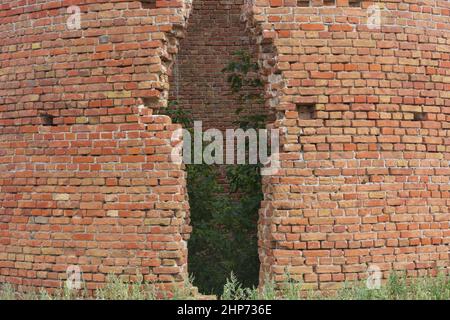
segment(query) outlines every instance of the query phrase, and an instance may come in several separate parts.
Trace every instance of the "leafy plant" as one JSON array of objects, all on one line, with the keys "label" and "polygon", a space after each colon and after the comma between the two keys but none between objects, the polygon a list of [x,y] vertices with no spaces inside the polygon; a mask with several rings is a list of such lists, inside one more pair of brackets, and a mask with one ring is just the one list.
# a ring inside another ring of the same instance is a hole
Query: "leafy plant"
[{"label": "leafy plant", "polygon": [[5,283],[0,286],[0,300],[15,300],[16,298],[16,296],[14,288],[10,283]]},{"label": "leafy plant", "polygon": [[[244,286],[232,272],[225,282],[219,299],[226,300],[271,300],[310,299],[355,300],[450,300],[450,276],[441,271],[435,278],[430,276],[415,278],[408,278],[403,274],[392,272],[385,283],[378,289],[368,289],[364,281],[345,283],[343,288],[331,294],[326,292],[306,292],[299,281],[292,280],[288,275],[277,291],[274,281],[267,280],[262,288]],[[109,275],[104,287],[97,290],[93,296],[88,296],[85,290],[67,292],[57,291],[51,294],[44,289],[27,293],[17,292],[13,286],[7,283],[0,285],[0,300],[53,300],[86,299],[122,300],[144,299],[148,300],[159,299],[197,299],[191,293],[192,279],[188,279],[174,290],[172,295],[157,294],[154,284],[144,283],[140,280],[133,282],[124,281],[119,276]]]},{"label": "leafy plant", "polygon": [[237,93],[241,91],[244,86],[259,87],[263,85],[260,79],[256,75],[259,70],[259,67],[257,63],[252,61],[251,53],[243,50],[239,50],[235,52],[234,51],[232,60],[228,62],[225,68],[221,71],[228,74],[227,80],[233,92]]},{"label": "leafy plant", "polygon": [[380,289],[376,289],[372,290],[368,289],[364,281],[353,283],[346,283],[342,289],[338,291],[331,299],[352,300],[450,300],[450,277],[441,272],[435,277],[407,278],[405,273],[392,272],[386,282],[382,285]]},{"label": "leafy plant", "polygon": [[141,275],[138,275],[138,280],[134,282],[123,281],[120,277],[113,275],[108,275],[105,286],[96,290],[96,298],[100,300],[154,300],[156,297],[156,292],[155,287],[151,284],[143,282]]},{"label": "leafy plant", "polygon": [[242,110],[246,109],[251,105],[255,103],[260,104],[264,103],[264,97],[261,90],[257,90],[263,87],[263,83],[260,78],[259,73],[259,65],[255,62],[253,60],[249,52],[243,50],[239,50],[233,53],[232,58],[222,70],[223,73],[227,74],[227,82],[229,83],[232,93],[236,94],[241,104],[235,113],[239,114]]},{"label": "leafy plant", "polygon": [[193,122],[190,113],[184,109],[179,107],[179,102],[175,100],[171,100],[170,102],[169,100],[168,106],[163,112],[163,113],[171,118],[173,123],[177,123],[181,124],[184,128],[191,128],[193,124]]},{"label": "leafy plant", "polygon": [[256,225],[255,216],[248,208],[252,206],[246,201],[236,201],[231,195],[224,192],[223,187],[218,181],[218,172],[215,166],[201,165],[188,165],[188,189],[191,211],[193,231],[190,241],[188,242],[190,271],[195,275],[195,283],[202,292],[219,294],[226,280],[226,275],[233,271],[247,285],[257,284],[258,264],[256,237],[254,230]]}]

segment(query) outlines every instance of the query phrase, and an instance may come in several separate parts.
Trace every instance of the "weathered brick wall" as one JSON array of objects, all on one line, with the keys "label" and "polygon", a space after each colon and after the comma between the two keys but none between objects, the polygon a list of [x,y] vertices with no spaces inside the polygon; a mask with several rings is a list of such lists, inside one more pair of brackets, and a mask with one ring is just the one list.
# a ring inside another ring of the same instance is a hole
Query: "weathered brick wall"
[{"label": "weathered brick wall", "polygon": [[267,81],[267,105],[278,110],[278,120],[274,124],[285,132],[282,153],[282,170],[276,175],[265,179],[265,198],[260,217],[260,256],[262,260],[261,280],[270,275],[281,281],[285,272],[314,288],[335,289],[341,281],[365,278],[368,266],[377,265],[386,276],[391,270],[406,270],[409,276],[428,274],[449,266],[450,142],[449,136],[450,102],[450,5],[448,1],[420,0],[398,1],[378,1],[386,9],[382,14],[382,27],[376,31],[367,27],[367,7],[374,2],[364,1],[351,8],[347,0],[337,1],[337,7],[323,7],[317,0],[314,7],[297,7],[297,1],[288,0],[272,1],[260,0],[247,5],[248,21],[260,38],[260,58],[266,67]]},{"label": "weathered brick wall", "polygon": [[[223,70],[232,62],[241,62],[236,54],[241,52],[249,55],[253,63],[257,63],[257,46],[255,40],[242,17],[243,0],[196,0],[190,15],[184,38],[180,40],[179,51],[176,56],[170,79],[170,86],[169,99],[177,104],[173,106],[182,110],[194,121],[201,121],[203,130],[212,128],[222,130],[239,127],[239,122],[250,116],[262,115],[267,116],[268,122],[272,121],[270,111],[261,100],[264,95],[264,90],[262,86],[249,86],[244,84],[238,92],[233,92],[228,79],[230,73]],[[230,189],[226,176],[226,166],[217,165],[216,168],[219,175],[218,179],[226,192]],[[244,78],[258,78],[258,71],[250,71]]]},{"label": "weathered brick wall", "polygon": [[[178,107],[188,112],[192,115],[193,120],[201,121],[205,129],[213,128],[221,130],[238,127],[236,123],[246,115],[267,114],[268,109],[256,99],[242,100],[241,95],[263,95],[262,88],[243,86],[239,92],[233,93],[230,85],[227,81],[228,74],[222,70],[232,61],[239,61],[232,55],[237,52],[245,52],[256,60],[257,46],[246,27],[246,23],[241,20],[243,0],[196,0],[190,16],[185,38],[180,41],[180,46],[170,80],[171,87],[170,98],[178,102]],[[251,72],[248,76],[252,76]]]},{"label": "weathered brick wall", "polygon": [[[259,236],[262,281],[270,275],[280,282],[285,272],[306,282],[311,287],[332,288],[343,281],[365,277],[368,265],[375,264],[387,273],[393,270],[406,270],[410,276],[432,273],[449,265],[450,144],[448,122],[450,115],[450,3],[443,0],[378,1],[387,8],[381,30],[371,30],[366,27],[368,0],[349,8],[348,0],[337,0],[337,7],[323,7],[321,1],[314,1],[314,7],[303,7],[304,2],[289,0],[258,0],[246,4],[248,25],[258,40],[258,53],[265,77],[267,106],[279,113],[274,126],[283,129],[282,168],[277,175],[264,178],[265,199],[260,213]],[[170,137],[175,128],[168,117],[152,115],[151,109],[162,107],[167,103],[171,65],[189,13],[189,3],[180,1],[147,2],[144,10],[140,1],[37,1],[33,2],[0,0],[0,282],[12,282],[23,288],[38,287],[59,288],[69,265],[80,265],[90,290],[102,283],[108,271],[134,276],[137,268],[147,280],[180,281],[186,274],[186,242],[190,229],[184,170],[168,160],[173,147]],[[66,8],[73,4],[82,7],[82,30],[68,30]]]},{"label": "weathered brick wall", "polygon": [[[187,263],[186,240],[190,232],[184,170],[170,161],[171,134],[177,128],[167,116],[152,116],[151,108],[165,104],[168,93],[168,70],[177,47],[177,37],[183,29],[190,5],[179,1],[157,1],[155,9],[143,9],[140,1],[35,1],[31,3],[7,0],[0,3],[0,282],[11,282],[23,289],[33,287],[60,288],[69,265],[80,266],[89,290],[104,282],[106,274],[113,273],[131,276],[141,273],[145,279],[164,282],[181,281],[186,272]],[[68,30],[66,22],[69,17],[66,8],[77,4],[81,9],[81,30]]]}]

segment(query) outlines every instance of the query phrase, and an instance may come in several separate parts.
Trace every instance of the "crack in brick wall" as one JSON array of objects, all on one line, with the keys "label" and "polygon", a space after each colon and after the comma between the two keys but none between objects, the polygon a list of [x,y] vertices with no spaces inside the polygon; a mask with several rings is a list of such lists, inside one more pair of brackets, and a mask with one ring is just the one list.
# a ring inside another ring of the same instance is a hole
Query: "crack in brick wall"
[{"label": "crack in brick wall", "polygon": [[[367,27],[367,1],[352,7],[347,0],[336,0],[336,7],[303,7],[293,0],[265,1],[247,1],[244,7],[249,27],[258,41],[258,53],[266,84],[266,104],[278,114],[273,126],[282,130],[281,169],[276,175],[264,178],[264,198],[258,227],[261,264],[261,284],[268,276],[280,283],[287,272],[310,288],[336,289],[345,281],[366,278],[368,265],[377,265],[385,276],[393,270],[405,270],[410,277],[434,273],[449,266],[450,220],[449,118],[450,96],[450,3],[438,0],[378,1],[384,7],[382,28],[374,30]],[[179,1],[156,1],[156,9],[144,9],[139,1],[96,2],[79,0],[69,2],[80,6],[82,13],[82,30],[66,30],[68,2],[39,1],[25,6],[22,1],[0,1],[0,282],[11,282],[24,290],[36,287],[59,288],[66,275],[67,265],[80,265],[88,288],[92,290],[103,283],[108,272],[115,272],[133,278],[138,270],[146,280],[156,280],[168,284],[181,281],[187,274],[186,242],[190,231],[184,169],[169,162],[172,143],[169,136],[177,128],[168,117],[152,115],[152,109],[166,106],[168,97],[170,69],[190,10],[190,3]],[[303,116],[305,105],[313,106],[313,117]],[[53,125],[48,125],[42,114],[51,115]]]}]

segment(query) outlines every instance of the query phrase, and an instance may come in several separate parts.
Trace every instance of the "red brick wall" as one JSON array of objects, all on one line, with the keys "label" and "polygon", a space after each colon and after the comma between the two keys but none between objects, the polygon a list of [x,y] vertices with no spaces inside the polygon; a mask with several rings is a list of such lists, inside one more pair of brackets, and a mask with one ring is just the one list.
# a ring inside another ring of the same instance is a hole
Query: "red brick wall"
[{"label": "red brick wall", "polygon": [[[262,88],[252,88],[244,86],[240,92],[233,93],[227,79],[228,73],[221,71],[232,61],[237,59],[232,55],[239,50],[252,55],[256,63],[256,44],[245,24],[241,19],[243,0],[224,1],[220,0],[196,0],[189,20],[185,38],[180,41],[180,47],[170,81],[171,87],[170,94],[172,99],[178,101],[180,108],[189,112],[194,120],[202,121],[204,129],[215,128],[222,130],[237,127],[236,121],[249,114],[266,114],[268,109],[261,103],[240,100],[240,95],[247,94],[262,94]],[[237,109],[243,109],[241,113],[236,114]]]},{"label": "red brick wall", "polygon": [[[246,24],[241,18],[244,0],[196,0],[189,18],[185,37],[180,41],[178,54],[177,54],[170,79],[170,100],[177,101],[177,107],[188,113],[192,120],[201,122],[204,130],[212,128],[222,130],[239,127],[238,121],[243,121],[245,116],[268,115],[270,110],[258,98],[250,99],[241,99],[245,95],[264,97],[264,91],[262,87],[253,87],[244,85],[238,92],[232,92],[230,83],[226,80],[231,73],[222,71],[231,61],[241,61],[234,54],[238,52],[243,52],[247,54],[253,59],[252,63],[257,63],[257,47],[256,42]],[[226,165],[217,167],[220,182],[226,192],[230,189],[226,176]],[[258,72],[253,71],[242,77],[247,78],[259,78]]]},{"label": "red brick wall", "polygon": [[[336,8],[297,7],[297,0],[272,1],[261,0],[247,5],[249,26],[258,40],[258,54],[265,73],[267,105],[279,113],[274,126],[283,129],[282,168],[277,175],[264,178],[265,196],[259,222],[260,237],[261,281],[269,274],[279,282],[286,271],[311,287],[334,288],[344,280],[363,278],[369,265],[378,265],[385,275],[392,270],[406,270],[410,276],[432,273],[449,265],[449,189],[450,45],[449,2],[434,0],[386,1],[385,25],[379,30],[370,30],[365,26],[366,10],[338,0]],[[183,2],[156,1],[156,8],[142,10],[138,1],[44,1],[28,4],[24,1],[0,1],[0,242],[0,282],[12,282],[24,289],[32,287],[59,288],[68,265],[80,265],[90,290],[103,282],[105,274],[113,272],[135,275],[137,268],[147,280],[178,281],[186,274],[186,240],[190,232],[184,170],[168,160],[173,146],[168,139],[175,128],[167,117],[154,115],[145,107],[140,116],[137,108],[143,101],[150,108],[163,107],[167,101],[169,85],[168,75],[188,11]],[[82,30],[70,31],[66,27],[68,3],[81,5]],[[43,126],[42,113],[54,115],[54,126]]]},{"label": "red brick wall", "polygon": [[[186,272],[186,240],[189,234],[188,204],[185,188],[185,174],[181,167],[170,162],[171,135],[176,127],[167,116],[152,116],[149,107],[166,104],[168,83],[167,74],[172,55],[176,52],[178,36],[189,10],[179,1],[157,1],[157,9],[143,10],[139,1],[36,1],[28,5],[26,1],[1,1],[0,10],[0,282],[11,282],[23,289],[30,287],[60,288],[69,265],[80,266],[89,290],[104,282],[106,274],[113,273],[131,276],[141,273],[145,279],[164,282],[181,281]],[[69,16],[66,12],[68,5],[79,5],[81,9],[81,30],[67,30],[66,23]],[[44,126],[43,113],[54,116],[53,126]],[[146,106],[139,112],[137,107],[144,97]]]},{"label": "red brick wall", "polygon": [[410,277],[432,273],[449,267],[450,221],[449,207],[450,201],[450,126],[450,3],[446,1],[379,1],[385,8],[381,30],[371,30],[366,27],[368,1],[363,1],[361,6],[349,8],[347,0],[337,1],[337,7],[297,7],[293,0],[267,1],[262,0],[247,6],[249,23],[260,37],[261,51],[260,58],[266,66],[267,80],[268,105],[279,111],[275,125],[284,131],[282,154],[282,168],[277,175],[265,179],[265,200],[260,219],[260,256],[262,260],[261,281],[269,274],[279,281],[286,271],[292,276],[305,282],[307,287],[326,289],[336,288],[344,281],[366,278],[369,265],[377,265],[385,275],[394,270],[406,270]]}]

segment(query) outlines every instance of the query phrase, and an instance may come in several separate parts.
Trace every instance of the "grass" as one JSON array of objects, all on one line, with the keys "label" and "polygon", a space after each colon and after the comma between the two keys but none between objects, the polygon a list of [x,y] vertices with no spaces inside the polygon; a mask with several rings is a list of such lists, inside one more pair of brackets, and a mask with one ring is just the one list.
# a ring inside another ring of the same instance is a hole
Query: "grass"
[{"label": "grass", "polygon": [[382,288],[375,290],[369,290],[365,285],[361,283],[351,286],[346,286],[337,293],[338,298],[344,300],[450,300],[450,278],[441,273],[436,277],[425,277],[410,279],[406,278],[406,276],[401,274],[392,273],[385,284],[380,287]]},{"label": "grass", "polygon": [[[365,282],[347,283],[330,297],[319,292],[303,290],[300,282],[289,280],[284,283],[281,289],[276,290],[274,283],[266,280],[266,285],[260,290],[256,288],[244,288],[232,273],[228,279],[219,298],[223,300],[273,300],[277,299],[290,300],[308,299],[332,300],[450,300],[450,277],[442,273],[435,277],[407,278],[404,274],[392,273],[386,282],[378,289],[368,289]],[[3,284],[0,288],[0,300],[60,300],[83,299],[112,300],[146,300],[169,299],[178,300],[195,299],[199,297],[192,295],[192,279],[188,279],[181,287],[176,287],[170,296],[166,294],[159,292],[154,284],[144,283],[141,279],[131,283],[123,281],[118,277],[112,275],[107,277],[106,285],[102,288],[96,290],[93,297],[89,297],[86,290],[71,290],[67,288],[62,288],[50,295],[44,288],[36,292],[18,293],[11,284]]]}]

